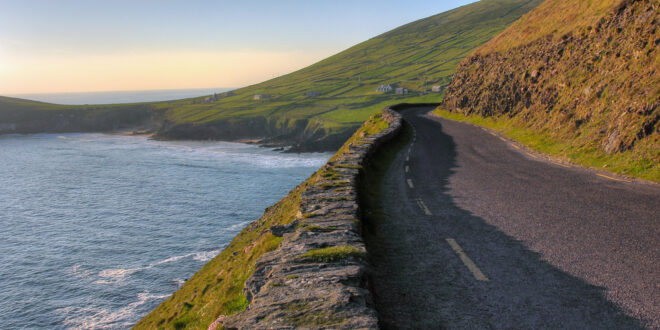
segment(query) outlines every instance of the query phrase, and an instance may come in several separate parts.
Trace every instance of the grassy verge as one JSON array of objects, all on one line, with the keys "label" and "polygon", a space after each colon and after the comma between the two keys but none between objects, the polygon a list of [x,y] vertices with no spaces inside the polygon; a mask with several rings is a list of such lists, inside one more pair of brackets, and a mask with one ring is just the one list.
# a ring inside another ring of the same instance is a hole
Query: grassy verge
[{"label": "grassy verge", "polygon": [[513,140],[517,141],[533,150],[564,159],[578,165],[609,171],[614,173],[656,182],[660,182],[660,165],[652,159],[639,156],[632,151],[608,154],[597,146],[577,145],[575,141],[559,139],[543,132],[522,126],[505,117],[484,117],[477,115],[466,115],[450,112],[439,107],[433,113],[444,118],[474,124],[492,129]]},{"label": "grassy verge", "polygon": [[224,251],[209,262],[191,278],[176,292],[138,323],[134,328],[139,329],[204,329],[220,315],[228,315],[244,310],[248,303],[242,292],[245,280],[254,272],[256,259],[265,253],[276,249],[282,238],[274,237],[269,230],[270,226],[287,224],[294,220],[299,209],[300,194],[306,185],[304,184],[294,190],[289,195],[267,210],[263,217],[241,231]]}]

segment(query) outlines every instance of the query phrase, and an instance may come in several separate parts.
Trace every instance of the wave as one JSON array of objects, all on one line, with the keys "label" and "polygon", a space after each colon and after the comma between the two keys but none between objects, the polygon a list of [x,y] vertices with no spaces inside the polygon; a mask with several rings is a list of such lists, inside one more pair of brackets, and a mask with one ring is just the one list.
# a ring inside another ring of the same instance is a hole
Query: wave
[{"label": "wave", "polygon": [[75,263],[72,267],[67,270],[68,273],[76,277],[83,279],[89,279],[93,274],[93,272],[89,270],[85,269],[83,269],[81,265]]},{"label": "wave", "polygon": [[136,272],[153,268],[157,266],[181,260],[187,258],[191,258],[196,261],[205,262],[220,254],[220,250],[212,250],[208,251],[204,251],[175,256],[147,265],[143,267],[121,269],[123,268],[101,270],[97,275],[102,278],[94,282],[97,284],[114,284],[122,282],[126,277]]},{"label": "wave", "polygon": [[165,299],[170,295],[152,295],[145,291],[137,294],[137,300],[120,309],[113,311],[101,308],[93,307],[68,307],[57,309],[56,312],[57,313],[66,315],[62,325],[73,327],[73,329],[101,329],[124,328],[132,326],[136,315],[136,308],[153,299]]},{"label": "wave", "polygon": [[232,231],[241,229],[253,221],[246,221],[238,223],[226,228],[227,231]]}]

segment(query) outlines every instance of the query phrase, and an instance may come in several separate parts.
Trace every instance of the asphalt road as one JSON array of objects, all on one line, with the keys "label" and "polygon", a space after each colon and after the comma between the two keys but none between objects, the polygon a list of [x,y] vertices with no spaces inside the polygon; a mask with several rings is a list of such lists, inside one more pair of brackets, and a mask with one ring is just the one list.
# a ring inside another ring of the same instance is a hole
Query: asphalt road
[{"label": "asphalt road", "polygon": [[594,171],[551,162],[514,146],[508,141],[472,125],[437,118],[426,114],[431,108],[410,108],[402,113],[415,130],[410,144],[398,153],[383,181],[383,222],[371,230],[368,247],[373,265],[371,283],[382,328],[388,329],[481,328],[538,329],[542,328],[611,329],[660,328],[660,185],[616,181],[616,177],[607,178]]}]

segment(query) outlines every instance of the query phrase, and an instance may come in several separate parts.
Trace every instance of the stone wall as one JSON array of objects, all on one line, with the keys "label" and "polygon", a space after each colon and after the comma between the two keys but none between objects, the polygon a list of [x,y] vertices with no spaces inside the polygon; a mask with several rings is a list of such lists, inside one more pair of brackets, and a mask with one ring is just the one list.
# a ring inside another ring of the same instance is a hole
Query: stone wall
[{"label": "stone wall", "polygon": [[254,273],[245,283],[244,292],[250,303],[245,311],[228,317],[221,317],[208,328],[215,329],[221,322],[226,329],[309,328],[378,329],[378,322],[367,283],[367,273],[366,249],[361,233],[358,204],[358,180],[361,166],[377,149],[399,133],[402,125],[401,115],[387,107],[382,114],[383,119],[389,123],[389,127],[377,134],[362,137],[346,146],[345,151],[339,153],[322,168],[318,181],[310,185],[302,194],[300,213],[291,225],[271,227],[272,235],[284,237],[277,250],[267,253],[258,259]]}]

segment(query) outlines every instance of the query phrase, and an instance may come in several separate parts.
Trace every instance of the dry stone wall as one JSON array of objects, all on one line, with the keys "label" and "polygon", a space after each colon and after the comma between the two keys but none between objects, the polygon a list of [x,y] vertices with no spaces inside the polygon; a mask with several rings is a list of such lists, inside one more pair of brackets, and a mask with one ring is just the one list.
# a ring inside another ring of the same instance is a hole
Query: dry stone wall
[{"label": "dry stone wall", "polygon": [[378,329],[378,322],[367,283],[367,273],[366,248],[361,233],[358,204],[358,180],[361,166],[377,149],[399,133],[402,125],[401,115],[387,107],[381,115],[390,126],[377,134],[363,137],[347,146],[347,150],[333,158],[323,168],[318,181],[309,186],[302,194],[300,212],[297,219],[289,225],[272,227],[272,235],[284,237],[277,249],[264,255],[257,260],[255,273],[245,282],[244,293],[250,303],[244,312],[219,319],[209,327],[214,328],[221,324],[227,329],[286,329],[291,328]]}]

